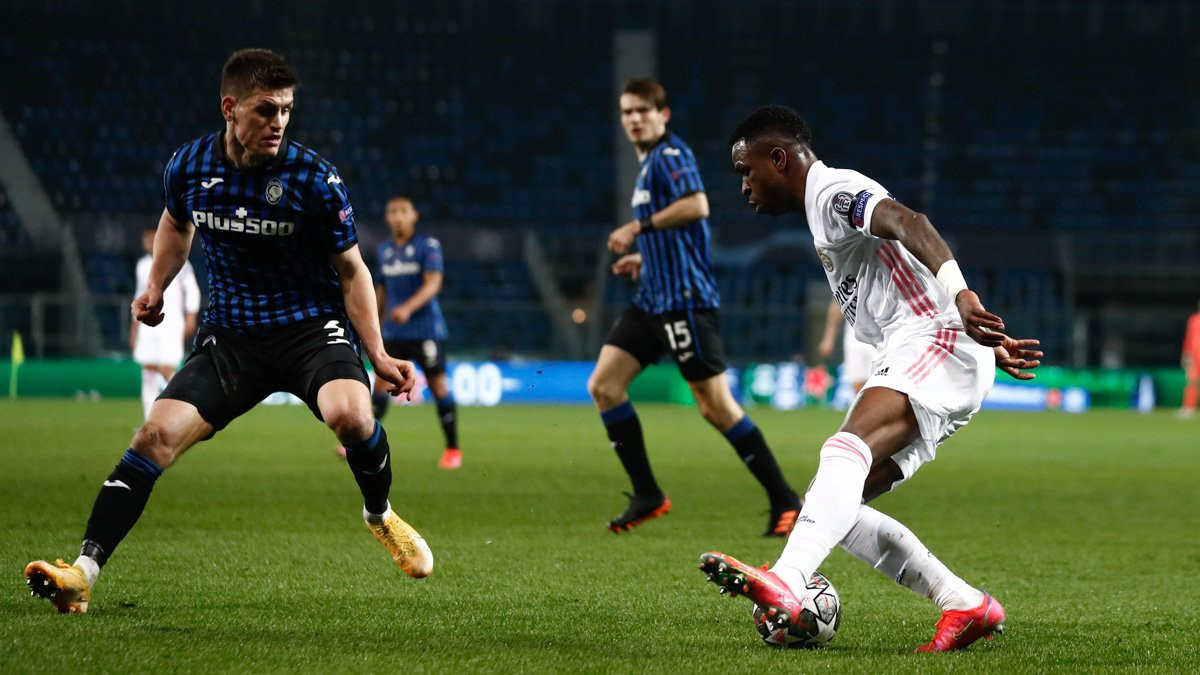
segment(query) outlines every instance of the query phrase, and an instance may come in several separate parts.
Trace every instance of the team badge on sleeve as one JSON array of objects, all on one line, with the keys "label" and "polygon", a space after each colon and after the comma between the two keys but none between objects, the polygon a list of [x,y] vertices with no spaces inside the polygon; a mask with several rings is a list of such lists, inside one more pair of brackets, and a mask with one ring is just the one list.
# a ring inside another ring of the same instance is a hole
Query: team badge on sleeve
[{"label": "team badge on sleeve", "polygon": [[842,191],[835,194],[832,200],[832,206],[835,212],[841,215],[846,216],[850,213],[851,207],[854,202],[854,196],[851,192]]}]

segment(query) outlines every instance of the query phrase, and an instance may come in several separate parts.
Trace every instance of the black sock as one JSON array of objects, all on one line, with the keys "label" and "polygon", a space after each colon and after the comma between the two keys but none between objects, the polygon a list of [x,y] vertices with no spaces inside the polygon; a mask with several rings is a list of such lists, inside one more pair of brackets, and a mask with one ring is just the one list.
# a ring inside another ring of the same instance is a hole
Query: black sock
[{"label": "black sock", "polygon": [[768,493],[772,507],[793,506],[799,503],[799,497],[791,488],[784,477],[760,430],[748,416],[744,416],[739,422],[723,433],[743,462]]},{"label": "black sock", "polygon": [[641,426],[631,402],[627,400],[621,404],[600,413],[612,445],[630,478],[635,495],[644,496],[661,496],[662,492],[653,475],[646,452]]},{"label": "black sock", "polygon": [[345,445],[348,464],[362,493],[367,511],[374,514],[381,514],[386,511],[392,477],[390,463],[390,452],[386,433],[377,420],[372,435],[362,442]]},{"label": "black sock", "polygon": [[385,392],[376,392],[372,391],[371,398],[373,416],[378,420],[382,420],[388,409],[390,401],[390,395]]},{"label": "black sock", "polygon": [[456,423],[456,404],[452,394],[444,398],[435,398],[437,411],[444,433],[446,441],[446,447],[457,449],[458,447]]},{"label": "black sock", "polygon": [[162,474],[162,469],[149,459],[130,448],[104,483],[95,501],[85,532],[81,554],[95,559],[98,565],[103,566],[121,541],[133,527],[143,511],[157,478]]}]

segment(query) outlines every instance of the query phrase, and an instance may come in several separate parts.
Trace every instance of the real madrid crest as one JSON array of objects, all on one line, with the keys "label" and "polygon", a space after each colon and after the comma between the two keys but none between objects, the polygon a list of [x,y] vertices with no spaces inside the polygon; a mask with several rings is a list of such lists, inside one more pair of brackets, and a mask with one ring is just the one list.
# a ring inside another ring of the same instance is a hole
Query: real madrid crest
[{"label": "real madrid crest", "polygon": [[823,266],[827,272],[832,272],[834,268],[831,259],[824,250],[817,248],[817,254]]},{"label": "real madrid crest", "polygon": [[267,185],[265,195],[267,202],[272,205],[278,204],[282,198],[284,190],[282,183],[279,179],[272,179]]}]

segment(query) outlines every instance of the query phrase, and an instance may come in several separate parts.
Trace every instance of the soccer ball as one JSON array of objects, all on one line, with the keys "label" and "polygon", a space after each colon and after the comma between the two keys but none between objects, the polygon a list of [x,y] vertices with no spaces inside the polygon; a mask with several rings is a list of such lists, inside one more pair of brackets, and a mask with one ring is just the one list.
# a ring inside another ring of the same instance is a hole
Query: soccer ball
[{"label": "soccer ball", "polygon": [[840,598],[836,590],[826,577],[816,571],[807,584],[802,602],[803,609],[799,617],[793,617],[789,627],[770,630],[760,609],[755,605],[753,616],[756,629],[764,642],[772,646],[794,648],[815,648],[823,646],[833,639],[840,625],[841,613]]}]

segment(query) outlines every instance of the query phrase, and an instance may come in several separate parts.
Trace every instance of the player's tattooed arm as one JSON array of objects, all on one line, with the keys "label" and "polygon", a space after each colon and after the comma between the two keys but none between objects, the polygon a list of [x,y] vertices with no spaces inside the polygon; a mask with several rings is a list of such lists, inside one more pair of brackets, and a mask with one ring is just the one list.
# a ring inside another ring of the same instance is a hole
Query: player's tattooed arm
[{"label": "player's tattooed arm", "polygon": [[[925,215],[914,211],[892,199],[884,199],[877,204],[871,217],[870,232],[879,237],[898,241],[933,273],[940,276],[943,266],[952,263],[956,271],[957,266],[947,244]],[[1005,325],[1002,318],[986,310],[977,294],[962,283],[960,289],[954,292],[954,301],[968,335],[980,345],[996,347],[1003,345]]]}]

